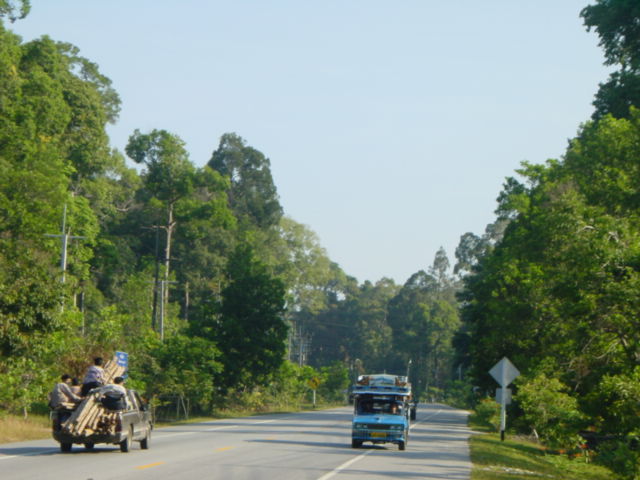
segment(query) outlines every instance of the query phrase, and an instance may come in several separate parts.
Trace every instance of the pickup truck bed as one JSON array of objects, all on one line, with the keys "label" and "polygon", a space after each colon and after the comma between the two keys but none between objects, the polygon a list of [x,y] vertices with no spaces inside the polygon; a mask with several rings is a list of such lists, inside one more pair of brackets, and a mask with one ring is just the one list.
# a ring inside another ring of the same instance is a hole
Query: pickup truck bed
[{"label": "pickup truck bed", "polygon": [[[92,410],[90,421],[82,420],[82,411],[74,414],[74,410],[61,409],[52,411],[52,430],[53,438],[60,443],[61,452],[70,452],[73,444],[83,444],[87,450],[93,449],[94,445],[100,443],[114,444],[119,445],[122,452],[128,452],[133,441],[139,441],[142,449],[149,448],[150,439],[153,423],[149,408],[135,391],[127,390],[127,405],[126,409],[116,411],[107,409],[101,405],[91,406],[91,400],[88,396],[76,409]],[[79,425],[69,423],[76,418],[81,419]],[[87,410],[86,415],[90,414]]]}]

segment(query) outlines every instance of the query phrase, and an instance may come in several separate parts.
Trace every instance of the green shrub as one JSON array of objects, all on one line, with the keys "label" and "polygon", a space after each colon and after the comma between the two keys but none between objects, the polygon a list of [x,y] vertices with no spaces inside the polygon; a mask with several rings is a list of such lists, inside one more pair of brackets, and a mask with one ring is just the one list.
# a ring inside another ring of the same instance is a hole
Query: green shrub
[{"label": "green shrub", "polygon": [[444,402],[449,405],[463,409],[469,409],[473,408],[474,398],[473,387],[468,381],[462,380],[456,380],[449,382],[444,392]]},{"label": "green shrub", "polygon": [[636,480],[640,479],[640,449],[629,441],[619,440],[611,440],[598,445],[598,452],[596,459],[598,463],[605,466],[617,474],[621,480]]},{"label": "green shrub", "polygon": [[582,416],[578,409],[577,400],[566,393],[567,387],[555,378],[550,378],[543,374],[539,374],[532,378],[523,378],[518,384],[518,392],[515,399],[523,410],[526,423],[537,432],[543,443],[552,447],[567,448],[575,446]]},{"label": "green shrub", "polygon": [[483,399],[477,404],[473,415],[476,422],[489,428],[497,432],[500,428],[500,405],[493,399],[488,397]]}]

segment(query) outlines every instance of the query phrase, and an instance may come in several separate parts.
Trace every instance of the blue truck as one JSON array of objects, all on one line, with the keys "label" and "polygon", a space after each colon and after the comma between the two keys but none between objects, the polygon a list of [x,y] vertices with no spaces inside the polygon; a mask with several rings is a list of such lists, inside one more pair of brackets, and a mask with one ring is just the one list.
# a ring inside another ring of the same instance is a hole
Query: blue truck
[{"label": "blue truck", "polygon": [[405,450],[408,441],[409,429],[409,421],[411,414],[411,384],[407,381],[407,377],[386,374],[360,375],[352,389],[352,395],[354,403],[354,414],[352,424],[352,448],[360,448],[364,442],[370,442],[374,444],[389,443],[397,444],[400,450]]}]

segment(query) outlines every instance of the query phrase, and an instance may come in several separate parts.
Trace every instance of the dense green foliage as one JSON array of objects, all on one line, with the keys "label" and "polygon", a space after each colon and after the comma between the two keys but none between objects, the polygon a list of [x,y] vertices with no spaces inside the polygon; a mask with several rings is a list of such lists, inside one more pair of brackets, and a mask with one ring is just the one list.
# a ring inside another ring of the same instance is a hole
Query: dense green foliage
[{"label": "dense green foliage", "polygon": [[516,381],[515,403],[510,411],[514,425],[534,431],[548,444],[568,446],[579,442],[578,431],[589,428],[600,439],[598,459],[624,478],[638,478],[640,471],[635,437],[640,435],[639,413],[640,307],[638,292],[640,285],[640,110],[639,70],[640,66],[639,2],[623,0],[599,0],[581,11],[587,27],[596,29],[606,54],[606,63],[621,67],[596,94],[594,120],[583,124],[561,159],[548,161],[543,166],[524,163],[518,173],[521,179],[508,178],[498,198],[498,222],[506,226],[497,240],[490,242],[471,234],[462,237],[460,256],[465,285],[461,294],[463,326],[455,340],[459,357],[469,369],[470,380],[488,395],[496,385],[487,372],[502,356],[508,356],[524,375]]},{"label": "dense green foliage", "polygon": [[595,4],[587,6],[582,10],[581,14],[588,29],[594,29],[600,37],[600,45],[604,49],[606,65],[618,66],[618,70],[614,71],[606,82],[601,84],[593,104],[596,108],[593,115],[593,119],[598,119],[607,114],[611,114],[617,118],[627,117],[631,106],[640,106],[640,4],[634,0],[597,0]]},{"label": "dense green foliage", "polygon": [[[75,47],[46,37],[26,43],[0,25],[0,353],[0,407],[26,413],[45,404],[46,392],[63,371],[80,378],[93,355],[110,356],[117,349],[130,354],[130,384],[155,400],[157,407],[185,413],[226,407],[230,398],[257,409],[268,403],[281,405],[309,401],[312,385],[321,401],[344,401],[352,376],[367,371],[406,372],[409,361],[420,390],[443,388],[451,376],[453,353],[451,338],[458,325],[454,281],[447,276],[448,260],[441,250],[430,273],[417,272],[402,289],[389,279],[360,285],[329,258],[312,230],[283,215],[267,157],[235,133],[224,134],[205,167],[195,167],[180,136],[162,129],[132,132],[124,152],[140,170],[129,168],[122,153],[110,150],[105,125],[116,121],[121,103],[108,78]],[[29,2],[0,2],[0,14],[12,21],[28,13]],[[61,272],[60,256],[67,253]]]}]

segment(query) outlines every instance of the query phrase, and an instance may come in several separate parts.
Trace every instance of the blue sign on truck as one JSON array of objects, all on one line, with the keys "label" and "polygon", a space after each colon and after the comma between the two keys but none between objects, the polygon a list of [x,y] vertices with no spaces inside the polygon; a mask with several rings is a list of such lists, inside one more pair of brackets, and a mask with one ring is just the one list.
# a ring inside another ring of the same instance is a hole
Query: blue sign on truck
[{"label": "blue sign on truck", "polygon": [[386,374],[361,375],[353,387],[352,393],[354,400],[354,414],[352,424],[352,448],[362,447],[363,442],[382,443],[392,443],[397,444],[400,450],[405,450],[408,441],[410,412],[411,386],[406,377]]}]

